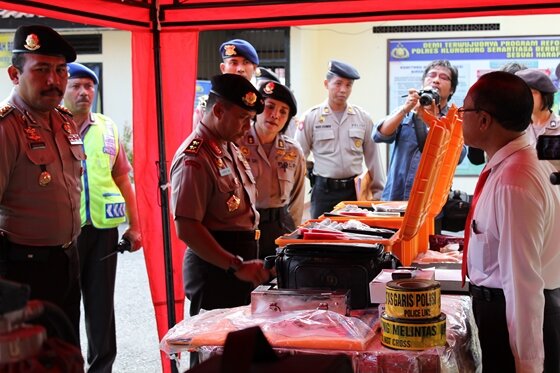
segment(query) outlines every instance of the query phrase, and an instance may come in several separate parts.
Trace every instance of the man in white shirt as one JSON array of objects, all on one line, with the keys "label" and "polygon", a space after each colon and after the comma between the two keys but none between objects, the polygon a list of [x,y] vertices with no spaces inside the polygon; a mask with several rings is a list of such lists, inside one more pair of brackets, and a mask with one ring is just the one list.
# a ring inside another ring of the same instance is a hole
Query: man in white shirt
[{"label": "man in white shirt", "polygon": [[489,175],[478,197],[470,223],[465,233],[469,274],[475,319],[479,329],[484,372],[560,372],[560,250],[558,246],[560,239],[560,189],[547,182],[549,174],[554,171],[549,162],[539,161],[525,131],[531,120],[533,101],[530,88],[518,76],[501,71],[484,74],[470,89],[459,112],[463,119],[464,143],[484,150],[489,158],[483,174],[489,169]]}]

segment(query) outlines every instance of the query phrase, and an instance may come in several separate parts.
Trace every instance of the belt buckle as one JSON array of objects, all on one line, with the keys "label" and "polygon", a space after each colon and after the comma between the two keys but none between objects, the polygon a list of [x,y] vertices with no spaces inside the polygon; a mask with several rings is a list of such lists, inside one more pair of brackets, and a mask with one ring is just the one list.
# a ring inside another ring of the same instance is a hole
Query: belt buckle
[{"label": "belt buckle", "polygon": [[71,245],[73,241],[70,241],[66,243],[61,245],[62,250],[63,249],[66,249],[71,246]]}]

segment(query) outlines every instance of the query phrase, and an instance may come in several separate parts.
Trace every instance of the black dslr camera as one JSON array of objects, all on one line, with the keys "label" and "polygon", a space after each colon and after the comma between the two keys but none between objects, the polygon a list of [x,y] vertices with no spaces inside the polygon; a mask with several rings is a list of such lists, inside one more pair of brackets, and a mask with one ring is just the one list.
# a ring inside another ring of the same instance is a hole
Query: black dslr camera
[{"label": "black dslr camera", "polygon": [[[546,135],[542,135],[537,138],[537,153],[538,159],[543,160],[560,160],[560,136]],[[550,182],[554,185],[560,185],[560,172],[553,172],[550,176]]]},{"label": "black dslr camera", "polygon": [[432,101],[435,101],[435,105],[439,105],[440,100],[440,96],[437,89],[424,89],[417,92],[420,96],[419,100],[421,105],[424,106],[431,105]]}]

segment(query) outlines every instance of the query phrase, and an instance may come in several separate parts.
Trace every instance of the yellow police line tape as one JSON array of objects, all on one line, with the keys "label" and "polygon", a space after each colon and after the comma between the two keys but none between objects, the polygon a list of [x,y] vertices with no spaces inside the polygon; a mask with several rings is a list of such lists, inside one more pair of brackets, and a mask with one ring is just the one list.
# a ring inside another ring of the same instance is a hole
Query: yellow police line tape
[{"label": "yellow police line tape", "polygon": [[440,315],[441,305],[441,296],[440,285],[437,281],[417,279],[403,279],[399,280],[391,281],[386,284],[386,296],[385,311],[389,317],[400,319],[432,319]]},{"label": "yellow police line tape", "polygon": [[384,312],[381,317],[382,336],[381,341],[383,345],[392,348],[406,350],[421,350],[438,346],[445,346],[446,342],[446,316],[443,312],[436,318],[424,320],[398,320],[389,316]]}]

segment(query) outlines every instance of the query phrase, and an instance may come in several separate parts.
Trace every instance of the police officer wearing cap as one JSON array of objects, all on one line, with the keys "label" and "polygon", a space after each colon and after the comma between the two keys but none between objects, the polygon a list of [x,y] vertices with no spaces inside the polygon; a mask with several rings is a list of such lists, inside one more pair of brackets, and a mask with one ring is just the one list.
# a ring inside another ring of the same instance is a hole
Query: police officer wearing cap
[{"label": "police officer wearing cap", "polygon": [[[256,49],[248,41],[241,39],[234,39],[222,43],[219,48],[219,52],[222,57],[222,61],[220,64],[220,71],[224,74],[228,73],[240,75],[250,81],[256,73],[259,62],[259,58]],[[193,127],[196,127],[204,115],[207,97],[202,95],[193,114]]]},{"label": "police officer wearing cap", "polygon": [[[537,69],[525,69],[516,72],[516,75],[523,79],[530,88],[533,95],[533,109],[531,118],[532,122],[527,129],[531,144],[536,147],[537,138],[542,135],[560,136],[560,123],[558,118],[552,110],[554,103],[554,96],[557,90],[549,76],[542,71]],[[560,170],[560,160],[550,160],[556,169]]]},{"label": "police officer wearing cap", "polygon": [[276,250],[275,239],[286,233],[292,232],[301,222],[303,213],[304,201],[305,161],[300,145],[294,140],[284,135],[291,118],[297,113],[297,104],[294,96],[289,88],[277,82],[271,80],[262,82],[259,91],[265,99],[264,111],[257,116],[256,123],[252,126],[239,143],[240,150],[247,160],[255,177],[258,194],[256,204],[260,216],[259,229],[261,233],[259,243],[259,258],[263,259],[267,256],[274,255]]},{"label": "police officer wearing cap", "polygon": [[354,178],[363,172],[362,165],[364,161],[372,179],[371,189],[374,199],[379,199],[385,182],[385,175],[378,146],[372,139],[373,124],[369,114],[359,107],[348,103],[354,81],[360,78],[358,71],[349,64],[334,60],[330,62],[324,85],[328,92],[328,99],[321,104],[311,108],[300,119],[295,137],[302,147],[306,159],[312,151],[314,163],[310,176],[312,183],[311,206],[311,217],[316,218],[325,212],[330,212],[338,202],[346,200],[352,201],[357,199]]},{"label": "police officer wearing cap", "polygon": [[12,63],[7,69],[14,86],[13,91],[0,109],[0,227],[1,235],[0,262],[1,276],[9,280],[29,285],[31,291],[30,298],[52,302],[61,308],[68,317],[75,333],[78,346],[80,301],[78,252],[75,243],[80,230],[81,161],[85,160],[82,141],[69,111],[59,105],[65,92],[68,76],[67,63],[75,60],[76,52],[55,30],[45,26],[32,25],[19,27],[14,34]]},{"label": "police officer wearing cap", "polygon": [[81,197],[81,219],[82,229],[78,239],[78,245],[80,264],[80,280],[84,307],[86,331],[88,339],[88,372],[110,372],[117,353],[114,308],[114,294],[117,260],[115,252],[119,238],[118,226],[128,220],[129,226],[122,236],[130,242],[130,250],[135,251],[141,247],[141,235],[135,193],[130,181],[129,174],[132,168],[127,158],[116,123],[110,118],[102,114],[91,112],[98,81],[97,75],[85,65],[73,62],[68,65],[69,77],[64,99],[65,105],[71,110],[83,141],[87,159],[83,163],[84,173],[82,177],[83,189]]},{"label": "police officer wearing cap", "polygon": [[264,110],[262,96],[248,80],[236,74],[224,74],[212,77],[207,110],[200,124],[179,148],[174,157],[171,168],[172,196],[171,200],[177,234],[187,245],[183,266],[183,274],[186,297],[190,300],[190,315],[197,315],[202,308],[206,310],[244,305],[250,303],[250,292],[258,285],[268,280],[270,275],[263,267],[263,261],[257,260],[259,232],[257,228],[259,216],[256,207],[256,183],[250,167],[243,155],[235,144],[249,128],[254,116]]}]

